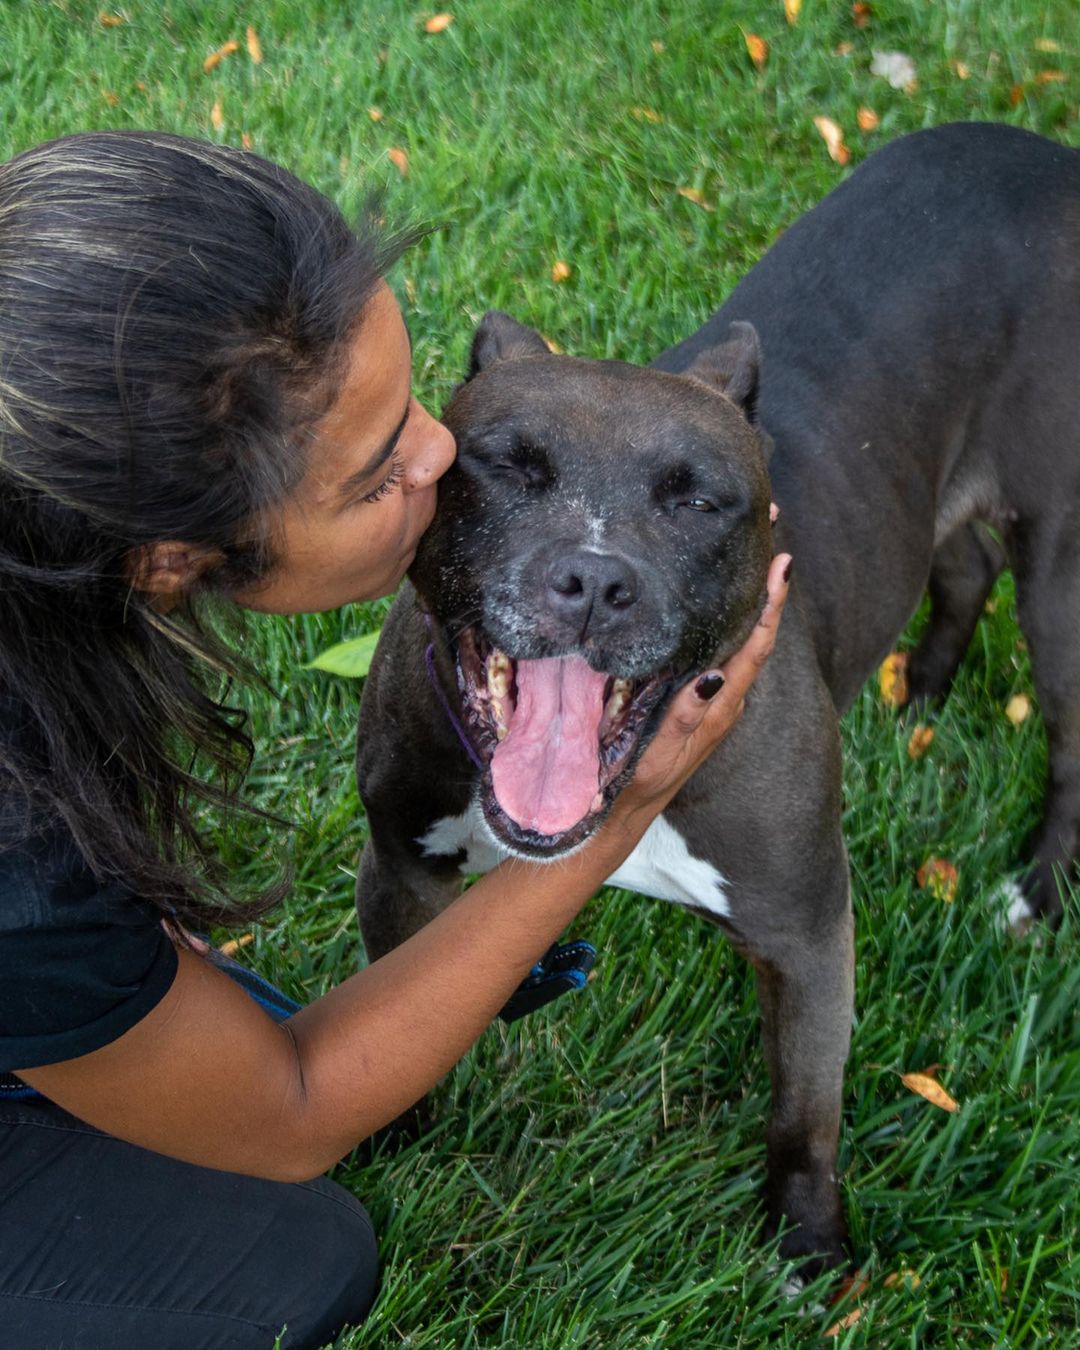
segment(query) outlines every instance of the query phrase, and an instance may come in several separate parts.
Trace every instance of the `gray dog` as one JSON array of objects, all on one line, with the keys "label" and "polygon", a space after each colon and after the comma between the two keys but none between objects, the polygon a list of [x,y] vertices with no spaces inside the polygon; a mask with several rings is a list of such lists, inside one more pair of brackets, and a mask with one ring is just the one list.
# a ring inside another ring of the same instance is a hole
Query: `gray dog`
[{"label": "gray dog", "polygon": [[[444,413],[460,455],[443,484],[438,515],[387,622],[362,703],[357,776],[372,830],[357,879],[362,934],[373,959],[412,934],[459,891],[462,874],[485,870],[509,854],[555,859],[592,833],[624,784],[675,688],[737,649],[758,617],[773,546],[792,551],[797,575],[776,648],[732,734],[660,816],[612,882],[686,907],[714,922],[755,967],[773,1098],[767,1137],[767,1225],[809,1269],[845,1261],[846,1228],[834,1171],[852,1007],[853,951],[848,869],[842,836],[838,717],[889,650],[929,586],[932,621],[909,666],[913,699],[945,694],[996,575],[1011,563],[1049,741],[1050,783],[1026,878],[1012,896],[1016,923],[1059,915],[1058,869],[1072,872],[1080,834],[1080,153],[1001,125],[947,126],[893,142],[784,234],[702,329],[645,368],[551,355],[540,336],[499,312],[486,315],[474,340],[471,371]],[[774,541],[769,521],[770,493],[782,510]]]}]

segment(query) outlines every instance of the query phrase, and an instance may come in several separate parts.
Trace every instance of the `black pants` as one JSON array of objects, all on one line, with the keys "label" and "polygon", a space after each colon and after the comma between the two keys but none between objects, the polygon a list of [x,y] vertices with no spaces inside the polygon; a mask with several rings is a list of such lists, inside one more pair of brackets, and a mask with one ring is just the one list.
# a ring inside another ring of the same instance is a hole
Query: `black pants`
[{"label": "black pants", "polygon": [[0,1102],[0,1346],[29,1350],[271,1350],[278,1335],[287,1350],[323,1346],[346,1324],[361,1321],[373,1300],[377,1280],[376,1246],[370,1221],[359,1201],[325,1178],[304,1184],[285,1184],[196,1167],[130,1145],[94,1130],[45,1100]]}]

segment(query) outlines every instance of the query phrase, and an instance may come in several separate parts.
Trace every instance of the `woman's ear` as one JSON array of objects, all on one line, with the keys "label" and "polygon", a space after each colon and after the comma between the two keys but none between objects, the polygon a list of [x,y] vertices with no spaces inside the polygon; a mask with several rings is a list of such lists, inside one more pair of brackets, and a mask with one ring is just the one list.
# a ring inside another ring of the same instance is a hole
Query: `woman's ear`
[{"label": "woman's ear", "polygon": [[218,549],[209,546],[171,540],[136,546],[126,556],[126,570],[133,588],[147,595],[158,610],[166,612],[174,606],[184,594],[191,590],[204,574],[225,561],[225,555]]}]

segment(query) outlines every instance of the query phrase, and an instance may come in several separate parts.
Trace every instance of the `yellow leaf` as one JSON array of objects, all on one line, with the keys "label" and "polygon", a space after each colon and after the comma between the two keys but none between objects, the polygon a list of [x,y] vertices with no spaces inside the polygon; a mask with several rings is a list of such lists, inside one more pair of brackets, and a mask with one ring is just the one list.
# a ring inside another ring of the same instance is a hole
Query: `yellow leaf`
[{"label": "yellow leaf", "polygon": [[564,354],[564,349],[554,340],[546,336],[542,335],[545,343],[551,353],[558,355]]},{"label": "yellow leaf", "polygon": [[921,1284],[921,1278],[912,1268],[902,1267],[899,1271],[888,1274],[884,1279],[883,1283],[886,1288],[897,1288],[902,1287],[912,1290],[917,1289]]},{"label": "yellow leaf", "polygon": [[936,1079],[924,1073],[913,1072],[900,1075],[902,1083],[911,1091],[921,1096],[932,1104],[947,1112],[954,1112],[959,1109],[958,1104]]},{"label": "yellow leaf", "polygon": [[558,283],[564,282],[570,278],[572,270],[569,264],[562,260],[556,260],[551,269],[551,277],[553,282]]},{"label": "yellow leaf", "polygon": [[849,152],[844,144],[842,128],[832,119],[824,116],[818,116],[813,119],[816,128],[825,142],[830,157],[839,164],[846,165],[850,157]]},{"label": "yellow leaf", "polygon": [[658,112],[650,107],[637,105],[630,108],[630,114],[635,120],[648,122],[652,124],[661,124],[664,120],[662,115]]},{"label": "yellow leaf", "polygon": [[378,122],[382,120],[384,116],[383,111],[377,106],[371,106],[368,111],[369,118],[374,122]]},{"label": "yellow leaf", "polygon": [[101,26],[108,28],[118,27],[125,22],[125,18],[121,15],[102,11],[98,15],[98,21]]},{"label": "yellow leaf", "polygon": [[409,172],[409,163],[408,156],[405,150],[397,147],[392,147],[388,152],[388,157],[403,177],[408,176]]},{"label": "yellow leaf", "polygon": [[857,114],[857,123],[861,132],[868,133],[877,129],[880,124],[880,117],[873,109],[863,106],[858,109]]},{"label": "yellow leaf", "polygon": [[856,1307],[843,1316],[826,1330],[825,1336],[830,1338],[839,1336],[841,1332],[856,1324],[862,1315],[862,1307]]},{"label": "yellow leaf", "polygon": [[790,25],[794,25],[797,21],[801,7],[801,0],[784,0],[784,8],[786,21]]},{"label": "yellow leaf", "polygon": [[1052,39],[1046,38],[1039,38],[1034,41],[1034,48],[1040,52],[1049,53],[1056,53],[1062,50],[1060,43]]},{"label": "yellow leaf", "polygon": [[879,669],[878,676],[880,693],[883,701],[895,707],[901,707],[908,701],[907,654],[900,652],[891,652]]},{"label": "yellow leaf", "polygon": [[918,724],[913,731],[907,747],[909,757],[913,759],[921,758],[929,749],[934,739],[934,729],[924,724]]},{"label": "yellow leaf", "polygon": [[966,63],[959,61],[954,61],[953,67],[957,76],[960,80],[967,80],[970,76],[970,68]]},{"label": "yellow leaf", "polygon": [[427,33],[432,34],[436,34],[442,32],[448,28],[453,21],[453,16],[449,13],[444,12],[435,15],[426,22],[424,26]]},{"label": "yellow leaf", "polygon": [[216,100],[212,107],[210,115],[211,124],[218,131],[222,130],[224,126],[224,119],[222,105],[220,100]]},{"label": "yellow leaf", "polygon": [[118,96],[114,91],[106,89],[102,91],[102,96],[107,103],[111,106],[114,107],[118,105],[120,100]]},{"label": "yellow leaf", "polygon": [[707,212],[711,212],[714,208],[705,199],[704,195],[701,190],[693,187],[685,187],[681,186],[676,189],[677,193]]},{"label": "yellow leaf", "polygon": [[662,41],[653,39],[650,44],[654,53],[658,55],[664,52],[665,48],[665,45]]},{"label": "yellow leaf", "polygon": [[253,139],[250,133],[244,130],[241,135],[241,144],[243,149],[250,150],[253,148]]},{"label": "yellow leaf", "polygon": [[239,46],[238,42],[231,39],[206,58],[203,64],[204,73],[211,73],[223,59],[237,50]]},{"label": "yellow leaf", "polygon": [[232,939],[225,942],[219,947],[219,951],[224,955],[233,958],[240,949],[249,945],[254,941],[254,934],[249,932],[241,935],[239,939]]},{"label": "yellow leaf", "polygon": [[1020,693],[1011,697],[1006,706],[1005,712],[1008,719],[1014,726],[1018,726],[1025,721],[1030,714],[1031,708],[1031,702],[1027,695]]},{"label": "yellow leaf", "polygon": [[260,41],[256,32],[253,26],[249,25],[246,30],[246,45],[250,58],[254,64],[261,64],[263,60],[263,54]]},{"label": "yellow leaf", "polygon": [[1061,82],[1065,81],[1066,75],[1064,71],[1058,70],[1044,70],[1036,73],[1035,78],[1036,85],[1042,85],[1050,83]]},{"label": "yellow leaf", "polygon": [[854,51],[854,47],[852,43],[848,41],[841,41],[835,49],[835,54],[845,58],[851,55]]},{"label": "yellow leaf", "polygon": [[766,63],[768,55],[768,45],[765,39],[754,33],[745,33],[744,38],[748,54],[753,64],[759,71],[763,69]]},{"label": "yellow leaf", "polygon": [[930,856],[916,872],[916,880],[919,887],[928,890],[933,897],[945,903],[952,903],[955,899],[959,876],[958,869],[946,859]]}]

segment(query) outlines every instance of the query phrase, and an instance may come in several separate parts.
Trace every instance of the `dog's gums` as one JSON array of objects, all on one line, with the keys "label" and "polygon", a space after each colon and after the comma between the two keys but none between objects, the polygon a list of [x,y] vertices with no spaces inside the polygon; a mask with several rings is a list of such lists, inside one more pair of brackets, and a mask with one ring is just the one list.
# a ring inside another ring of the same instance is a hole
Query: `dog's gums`
[{"label": "dog's gums", "polygon": [[561,852],[586,838],[617,791],[616,780],[629,765],[647,723],[673,682],[669,672],[636,681],[594,671],[580,655],[516,661],[489,642],[476,627],[463,630],[457,641],[457,672],[465,723],[474,746],[487,765],[482,803],[489,824],[509,845],[535,853]]}]

